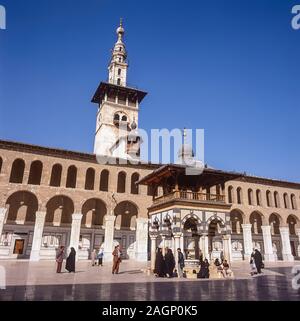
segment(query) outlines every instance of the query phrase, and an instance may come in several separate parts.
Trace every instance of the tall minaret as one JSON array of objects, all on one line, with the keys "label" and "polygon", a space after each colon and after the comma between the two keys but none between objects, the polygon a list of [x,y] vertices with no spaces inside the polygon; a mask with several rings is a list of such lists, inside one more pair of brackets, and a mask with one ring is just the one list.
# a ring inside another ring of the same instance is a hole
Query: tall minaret
[{"label": "tall minaret", "polygon": [[108,66],[109,74],[109,83],[120,85],[126,87],[126,83],[127,71],[128,65],[126,60],[127,56],[126,50],[123,41],[124,29],[122,25],[122,19],[120,19],[120,25],[117,29],[116,32],[118,36],[117,42],[116,42],[112,52],[112,56],[109,67]]},{"label": "tall minaret", "polygon": [[146,92],[133,88],[127,87],[126,83],[128,63],[127,62],[127,54],[123,40],[124,30],[121,19],[119,26],[116,31],[118,37],[116,42],[112,51],[112,55],[108,69],[108,82],[101,82],[92,98],[92,102],[97,104],[98,106],[94,147],[94,154],[129,159],[133,157],[133,151],[138,150],[132,138],[137,133],[138,123],[139,106],[146,94]]}]

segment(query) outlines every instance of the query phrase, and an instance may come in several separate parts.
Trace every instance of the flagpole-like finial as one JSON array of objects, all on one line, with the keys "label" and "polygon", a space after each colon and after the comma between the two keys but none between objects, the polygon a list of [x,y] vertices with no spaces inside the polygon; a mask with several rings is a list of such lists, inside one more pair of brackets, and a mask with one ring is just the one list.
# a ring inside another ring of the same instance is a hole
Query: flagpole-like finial
[{"label": "flagpole-like finial", "polygon": [[123,18],[120,18],[120,28],[122,26]]}]

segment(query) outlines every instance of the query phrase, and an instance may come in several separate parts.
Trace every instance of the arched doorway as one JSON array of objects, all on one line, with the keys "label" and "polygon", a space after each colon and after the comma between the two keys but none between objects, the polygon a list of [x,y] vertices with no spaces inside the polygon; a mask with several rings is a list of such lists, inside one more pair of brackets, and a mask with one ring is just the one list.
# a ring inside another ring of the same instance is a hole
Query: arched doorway
[{"label": "arched doorway", "polygon": [[221,260],[223,259],[224,255],[223,243],[222,236],[224,229],[224,223],[218,218],[213,218],[215,219],[211,220],[208,226],[208,249],[210,254],[211,260],[213,260],[217,258]]},{"label": "arched doorway", "polygon": [[82,211],[81,211],[83,215],[81,223],[81,230],[79,242],[79,250],[78,255],[80,259],[87,259],[90,255],[93,249],[99,250],[102,245],[104,241],[104,217],[107,213],[107,208],[105,203],[103,200],[96,198],[92,198],[85,201],[82,207]]},{"label": "arched doorway", "polygon": [[291,214],[287,217],[287,221],[286,222],[288,226],[289,230],[290,243],[291,249],[292,254],[295,258],[300,257],[300,245],[298,237],[296,233],[296,227],[299,222],[299,220],[296,216]]},{"label": "arched doorway", "polygon": [[8,213],[6,218],[6,222],[3,233],[5,238],[4,242],[8,248],[9,251],[8,256],[16,258],[25,258],[29,257],[31,249],[33,237],[33,233],[35,221],[35,215],[38,208],[38,202],[37,198],[33,193],[26,191],[18,191],[9,196],[6,203],[9,207]]},{"label": "arched doorway", "polygon": [[198,221],[196,217],[191,217],[187,218],[183,225],[184,248],[184,250],[186,259],[200,259],[201,252],[199,243],[200,241],[200,235],[198,232]]},{"label": "arched doorway", "polygon": [[124,259],[130,258],[135,259],[136,241],[136,220],[138,216],[138,209],[137,205],[132,202],[128,201],[123,201],[118,203],[114,210],[114,214],[116,217],[115,222],[115,226],[114,241],[120,244],[123,254]]},{"label": "arched doorway", "polygon": [[46,215],[41,248],[40,257],[46,259],[55,259],[56,253],[57,248],[61,245],[67,247],[69,241],[71,230],[72,219],[72,215],[74,212],[74,204],[71,198],[67,196],[63,195],[56,195],[48,200],[46,204]]},{"label": "arched doorway", "polygon": [[269,225],[271,226],[272,246],[273,252],[275,259],[275,260],[282,259],[282,249],[280,233],[280,228],[282,219],[281,218],[277,213],[272,213],[269,217]]}]

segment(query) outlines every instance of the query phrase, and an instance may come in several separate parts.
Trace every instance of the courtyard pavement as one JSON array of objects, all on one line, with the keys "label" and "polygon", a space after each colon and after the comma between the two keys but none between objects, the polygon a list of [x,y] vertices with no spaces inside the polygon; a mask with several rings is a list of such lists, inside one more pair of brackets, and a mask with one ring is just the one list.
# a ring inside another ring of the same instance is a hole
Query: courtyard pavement
[{"label": "courtyard pavement", "polygon": [[55,262],[43,261],[39,262],[19,261],[9,261],[1,260],[0,266],[4,267],[6,272],[6,289],[0,289],[0,301],[42,301],[47,300],[111,301],[127,300],[150,301],[187,301],[228,300],[233,301],[260,300],[300,301],[300,291],[292,288],[292,280],[294,276],[292,272],[293,265],[300,265],[300,262],[290,263],[279,262],[275,263],[267,263],[262,275],[253,277],[249,276],[249,265],[246,261],[233,263],[232,268],[234,275],[234,279],[211,279],[207,280],[199,279],[158,278],[145,272],[145,264],[133,261],[123,261],[118,275],[111,275],[111,263],[105,263],[103,267],[93,266],[87,261],[77,262],[76,273],[69,273],[65,272],[60,274],[55,273]]}]

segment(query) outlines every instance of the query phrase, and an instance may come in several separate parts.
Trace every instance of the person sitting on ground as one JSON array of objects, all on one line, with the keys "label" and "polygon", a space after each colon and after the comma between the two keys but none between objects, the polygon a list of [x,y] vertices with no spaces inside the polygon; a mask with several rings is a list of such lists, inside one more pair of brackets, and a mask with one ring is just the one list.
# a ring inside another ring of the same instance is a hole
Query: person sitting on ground
[{"label": "person sitting on ground", "polygon": [[217,257],[214,262],[215,267],[216,265],[217,271],[219,274],[220,272],[222,276],[225,277],[225,272],[223,268],[222,264]]},{"label": "person sitting on ground", "polygon": [[231,278],[232,274],[232,270],[231,270],[229,265],[227,261],[227,260],[224,259],[222,266],[223,265],[224,276],[227,277],[225,276],[230,276]]}]

